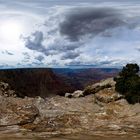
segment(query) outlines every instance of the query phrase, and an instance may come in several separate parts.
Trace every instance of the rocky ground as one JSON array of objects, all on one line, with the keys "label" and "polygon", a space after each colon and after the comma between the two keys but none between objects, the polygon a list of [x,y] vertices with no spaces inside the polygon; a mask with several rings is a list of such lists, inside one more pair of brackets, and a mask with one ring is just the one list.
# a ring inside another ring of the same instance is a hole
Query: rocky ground
[{"label": "rocky ground", "polygon": [[72,134],[76,133],[80,134],[99,135],[109,135],[107,134],[122,135],[126,134],[133,135],[140,135],[140,104],[130,105],[123,97],[123,96],[116,92],[114,88],[115,83],[111,78],[106,80],[88,87],[83,91],[77,91],[73,93],[66,93],[65,97],[60,96],[56,96],[44,99],[39,97],[34,98],[30,98],[26,97],[24,99],[16,97],[13,91],[4,83],[0,83],[0,134],[12,132],[19,133],[25,135],[48,136],[66,134]]}]

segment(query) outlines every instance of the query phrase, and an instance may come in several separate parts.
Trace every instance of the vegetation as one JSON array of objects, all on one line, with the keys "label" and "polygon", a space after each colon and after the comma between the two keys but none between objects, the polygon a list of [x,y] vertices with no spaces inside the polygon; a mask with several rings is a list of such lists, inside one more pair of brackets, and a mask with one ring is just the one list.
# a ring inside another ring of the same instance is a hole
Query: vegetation
[{"label": "vegetation", "polygon": [[114,78],[114,79],[116,82],[115,88],[117,92],[118,92],[124,95],[128,102],[132,104],[140,102],[140,81],[139,70],[139,66],[136,64],[127,64],[122,70],[119,74],[119,76]]}]

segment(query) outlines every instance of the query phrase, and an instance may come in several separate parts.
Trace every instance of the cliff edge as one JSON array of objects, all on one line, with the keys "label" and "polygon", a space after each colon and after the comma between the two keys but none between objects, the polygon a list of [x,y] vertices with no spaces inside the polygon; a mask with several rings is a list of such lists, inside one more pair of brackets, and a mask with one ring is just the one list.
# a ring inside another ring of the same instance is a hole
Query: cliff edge
[{"label": "cliff edge", "polygon": [[[39,97],[33,98],[27,97],[23,99],[13,96],[5,96],[1,93],[0,100],[0,127],[2,131],[10,127],[15,128],[9,131],[14,131],[23,133],[23,130],[28,132],[38,136],[45,135],[52,135],[67,134],[78,133],[94,135],[97,134],[117,134],[121,135],[126,134],[140,134],[140,104],[130,105],[119,93],[115,92],[114,87],[115,83],[112,79],[108,79],[100,82],[90,86],[83,91],[81,91],[83,95],[78,97],[73,95],[69,98],[69,97],[56,96],[43,99],[43,98]],[[92,94],[89,94],[90,90]],[[89,91],[87,95],[87,90]],[[74,92],[73,94],[78,92]]]}]

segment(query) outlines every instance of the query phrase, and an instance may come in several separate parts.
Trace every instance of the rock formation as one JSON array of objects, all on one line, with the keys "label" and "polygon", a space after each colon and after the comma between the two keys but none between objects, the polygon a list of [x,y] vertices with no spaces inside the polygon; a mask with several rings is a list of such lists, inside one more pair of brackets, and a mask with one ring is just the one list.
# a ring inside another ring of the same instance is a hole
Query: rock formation
[{"label": "rock formation", "polygon": [[[82,97],[78,95],[85,92],[79,91],[74,92],[79,97],[68,98],[60,96],[49,97],[44,99],[40,97],[32,98],[27,97],[23,99],[21,98],[10,97],[0,96],[0,125],[1,129],[8,126],[17,126],[20,131],[25,130],[36,135],[52,135],[78,133],[94,135],[95,134],[128,134],[126,133],[133,134],[139,134],[140,130],[140,104],[131,105],[120,95],[114,91],[114,81],[111,79],[109,79],[93,85],[88,88],[88,93],[91,88],[91,94]],[[99,90],[94,90],[97,88]]]},{"label": "rock formation", "polygon": [[35,120],[36,116],[39,115],[39,112],[37,108],[32,104],[31,100],[17,98],[9,97],[8,98],[4,97],[1,96],[0,99],[0,127],[5,126],[18,125],[22,125],[26,124],[31,123]]},{"label": "rock formation", "polygon": [[8,83],[0,82],[0,96],[12,97],[16,97],[16,95],[15,91],[10,89],[10,87]]},{"label": "rock formation", "polygon": [[64,94],[66,92],[70,92],[74,90],[73,87],[69,86],[66,82],[65,84],[62,79],[57,77],[53,72],[52,69],[47,68],[41,69],[33,68],[35,69],[14,69],[0,70],[0,80],[6,83],[8,83],[11,88],[16,91],[17,96],[22,97],[28,96],[29,97],[34,97],[38,96],[45,97],[56,95],[62,93],[60,94]]},{"label": "rock formation", "polygon": [[76,90],[78,91],[74,91],[73,93],[67,93],[66,92],[65,97],[71,98],[75,98],[84,97],[83,91],[79,90]]}]

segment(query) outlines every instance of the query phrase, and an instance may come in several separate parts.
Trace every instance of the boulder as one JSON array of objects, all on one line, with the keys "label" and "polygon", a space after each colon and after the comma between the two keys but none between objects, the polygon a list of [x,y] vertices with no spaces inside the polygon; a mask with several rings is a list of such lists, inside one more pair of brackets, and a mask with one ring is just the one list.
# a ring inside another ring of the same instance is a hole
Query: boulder
[{"label": "boulder", "polygon": [[123,98],[123,96],[116,92],[115,89],[116,88],[105,88],[105,89],[98,91],[100,92],[95,93],[95,98],[96,102],[108,103],[111,102],[116,101],[122,98]]},{"label": "boulder", "polygon": [[79,90],[78,90],[76,91],[72,94],[73,99],[74,98],[77,98],[85,96],[83,95],[83,91]]},{"label": "boulder", "polygon": [[65,93],[65,97],[70,98],[77,98],[84,97],[83,91],[79,90],[76,91],[72,92],[74,93]]},{"label": "boulder", "polygon": [[116,83],[113,79],[114,78],[107,78],[109,79],[102,80],[98,83],[94,84],[94,86],[102,86],[111,85],[109,86],[114,87]]},{"label": "boulder", "polygon": [[83,93],[85,95],[94,94],[100,91],[101,90],[105,89],[106,88],[114,87],[115,85],[115,80],[114,82],[113,78],[109,78],[105,80],[102,80],[101,82],[93,84],[94,85],[89,86],[86,88],[85,89]]}]

